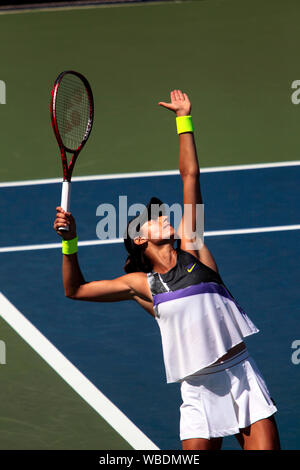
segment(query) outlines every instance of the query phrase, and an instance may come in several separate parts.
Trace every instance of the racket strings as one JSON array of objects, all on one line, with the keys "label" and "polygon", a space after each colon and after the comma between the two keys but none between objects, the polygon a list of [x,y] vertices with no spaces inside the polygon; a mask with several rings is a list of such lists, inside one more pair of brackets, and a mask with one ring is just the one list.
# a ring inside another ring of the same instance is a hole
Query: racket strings
[{"label": "racket strings", "polygon": [[58,88],[55,106],[56,119],[59,133],[63,143],[66,148],[72,151],[75,151],[85,139],[89,131],[90,126],[91,108],[90,102],[87,90],[82,80],[74,74],[66,74],[62,79]]}]

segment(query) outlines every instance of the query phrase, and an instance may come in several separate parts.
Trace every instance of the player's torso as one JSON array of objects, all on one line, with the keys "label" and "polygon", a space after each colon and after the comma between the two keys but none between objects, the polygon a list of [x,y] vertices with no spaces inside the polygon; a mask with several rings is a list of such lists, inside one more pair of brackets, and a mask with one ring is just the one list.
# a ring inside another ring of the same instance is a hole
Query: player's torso
[{"label": "player's torso", "polygon": [[201,283],[204,288],[214,284],[224,285],[219,274],[204,264],[188,252],[178,249],[177,252],[177,261],[175,266],[166,273],[162,274],[154,272],[146,274],[142,273],[138,273],[137,286],[137,290],[143,294],[140,296],[136,295],[135,299],[145,310],[153,316],[157,316],[157,312],[154,308],[156,301],[161,293],[180,291],[190,286],[197,286]]}]

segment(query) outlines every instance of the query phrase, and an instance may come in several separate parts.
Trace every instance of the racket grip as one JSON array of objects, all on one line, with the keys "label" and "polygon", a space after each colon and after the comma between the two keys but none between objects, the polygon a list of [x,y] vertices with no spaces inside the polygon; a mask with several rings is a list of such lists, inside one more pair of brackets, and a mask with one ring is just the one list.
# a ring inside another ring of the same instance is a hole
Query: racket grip
[{"label": "racket grip", "polygon": [[[71,187],[71,183],[67,181],[63,181],[62,185],[61,204],[62,210],[63,208],[65,212],[69,212],[70,204]],[[67,227],[59,227],[59,230],[64,230],[68,231],[69,229],[68,225]]]}]

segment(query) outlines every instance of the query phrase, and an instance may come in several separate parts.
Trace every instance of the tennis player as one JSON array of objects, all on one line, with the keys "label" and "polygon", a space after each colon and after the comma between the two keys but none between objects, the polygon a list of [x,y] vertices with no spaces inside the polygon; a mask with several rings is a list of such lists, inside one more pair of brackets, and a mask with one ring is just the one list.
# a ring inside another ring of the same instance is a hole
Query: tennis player
[{"label": "tennis player", "polygon": [[[128,255],[124,269],[127,274],[112,280],[85,282],[78,263],[76,225],[73,215],[58,206],[54,228],[63,239],[63,279],[65,295],[71,299],[102,302],[111,301],[134,300],[155,318],[160,328],[167,382],[179,382],[181,386],[182,404],[180,408],[180,436],[183,450],[221,450],[223,436],[235,435],[244,450],[279,450],[280,444],[274,414],[277,410],[263,378],[245,345],[244,338],[259,331],[225,286],[219,274],[217,265],[210,251],[197,234],[197,206],[202,204],[197,153],[194,139],[190,100],[187,95],[179,90],[173,90],[169,104],[161,101],[159,105],[175,112],[179,142],[179,169],[183,184],[184,213],[177,231],[171,226],[162,202],[155,198],[151,199],[144,212],[129,222],[124,240]],[[69,231],[59,231],[62,226],[69,227]],[[175,248],[177,237],[179,242]]]}]

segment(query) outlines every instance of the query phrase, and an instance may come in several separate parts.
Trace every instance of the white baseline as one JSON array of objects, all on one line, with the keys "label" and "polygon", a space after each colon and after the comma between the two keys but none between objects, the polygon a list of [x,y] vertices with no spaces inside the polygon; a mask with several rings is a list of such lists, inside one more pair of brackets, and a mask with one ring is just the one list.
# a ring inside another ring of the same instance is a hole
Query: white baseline
[{"label": "white baseline", "polygon": [[[89,181],[106,180],[117,179],[150,177],[167,176],[179,175],[179,170],[165,170],[163,171],[135,172],[130,173],[108,174],[100,175],[80,176],[72,178],[72,183]],[[227,166],[209,167],[201,168],[199,173],[208,173],[232,171],[255,170],[270,168],[287,167],[300,166],[300,161],[290,161],[288,162],[279,162],[255,164],[235,165]],[[42,179],[8,182],[4,182],[0,183],[0,188],[8,187],[25,186],[61,183],[63,178],[50,178],[48,179]]]},{"label": "white baseline", "polygon": [[[204,237],[226,236],[235,235],[251,234],[273,232],[285,231],[300,230],[300,223],[295,225],[276,226],[270,227],[262,227],[252,228],[236,229],[228,230],[212,231],[204,232]],[[61,243],[52,243],[48,244],[24,245],[18,246],[14,246],[0,247],[0,253],[14,252],[21,251],[41,250],[48,249],[61,249]],[[79,241],[77,246],[89,246],[104,245],[124,242],[123,238],[115,238],[117,239],[95,240]]]},{"label": "white baseline", "polygon": [[0,292],[0,308],[1,316],[62,378],[100,415],[136,450],[160,450],[157,446],[123,413],[64,356],[34,325]]}]

